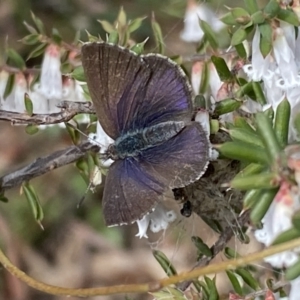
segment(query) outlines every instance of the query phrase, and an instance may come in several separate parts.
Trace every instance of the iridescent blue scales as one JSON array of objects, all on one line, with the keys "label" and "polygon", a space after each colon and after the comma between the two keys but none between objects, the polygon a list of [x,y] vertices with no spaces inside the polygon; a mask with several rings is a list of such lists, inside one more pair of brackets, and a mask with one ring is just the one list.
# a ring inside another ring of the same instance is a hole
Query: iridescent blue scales
[{"label": "iridescent blue scales", "polygon": [[139,56],[128,50],[115,45],[104,43],[87,43],[82,46],[82,61],[90,94],[100,123],[104,130],[115,142],[108,148],[107,157],[114,159],[114,163],[110,166],[105,185],[103,199],[103,207],[104,217],[107,225],[118,225],[131,223],[141,218],[152,210],[161,199],[163,194],[170,188],[182,187],[196,181],[203,173],[208,163],[210,146],[207,136],[200,124],[192,121],[192,109],[191,90],[184,73],[180,67],[166,57],[156,54],[143,55]]}]

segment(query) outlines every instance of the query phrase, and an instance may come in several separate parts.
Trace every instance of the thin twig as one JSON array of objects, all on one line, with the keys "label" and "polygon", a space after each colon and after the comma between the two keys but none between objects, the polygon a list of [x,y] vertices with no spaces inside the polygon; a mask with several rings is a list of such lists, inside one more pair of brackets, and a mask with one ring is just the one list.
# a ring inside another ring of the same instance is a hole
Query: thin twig
[{"label": "thin twig", "polygon": [[20,185],[23,181],[28,181],[34,178],[42,175],[52,170],[74,162],[85,155],[89,151],[98,152],[100,148],[96,145],[90,143],[87,141],[77,146],[72,146],[66,149],[57,151],[49,155],[44,157],[38,158],[32,163],[23,168],[11,173],[4,176],[0,178],[0,186],[2,191]]},{"label": "thin twig", "polygon": [[95,112],[93,108],[92,102],[79,102],[67,101],[63,101],[57,106],[63,109],[61,112],[48,114],[34,114],[30,116],[26,113],[20,113],[0,110],[0,120],[7,121],[11,122],[14,125],[43,125],[56,124],[64,122],[68,122],[70,120],[75,116],[82,113],[94,114]]},{"label": "thin twig", "polygon": [[53,295],[59,295],[83,297],[89,297],[94,296],[116,294],[153,292],[181,281],[194,279],[205,275],[215,274],[222,271],[235,269],[237,267],[243,266],[255,262],[260,261],[264,258],[275,254],[293,249],[299,247],[300,243],[300,238],[277,245],[273,246],[258,252],[242,257],[235,259],[217,263],[201,268],[196,269],[188,272],[184,272],[174,276],[148,283],[111,286],[95,288],[77,289],[65,288],[46,284],[32,278],[19,269],[14,265],[9,260],[0,249],[0,261],[5,269],[25,283],[35,289]]}]

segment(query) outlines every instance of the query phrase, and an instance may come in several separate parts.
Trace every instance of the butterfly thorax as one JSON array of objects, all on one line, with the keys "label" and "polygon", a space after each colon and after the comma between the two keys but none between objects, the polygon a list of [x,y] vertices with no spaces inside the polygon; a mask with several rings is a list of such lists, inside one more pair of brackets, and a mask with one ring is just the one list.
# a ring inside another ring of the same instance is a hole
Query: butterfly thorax
[{"label": "butterfly thorax", "polygon": [[186,123],[182,121],[168,121],[144,128],[139,130],[129,131],[116,139],[115,143],[109,146],[107,153],[109,158],[115,160],[119,159],[123,159],[127,157],[133,157],[137,156],[142,153],[142,151],[156,146],[172,138],[178,134],[186,125]]}]

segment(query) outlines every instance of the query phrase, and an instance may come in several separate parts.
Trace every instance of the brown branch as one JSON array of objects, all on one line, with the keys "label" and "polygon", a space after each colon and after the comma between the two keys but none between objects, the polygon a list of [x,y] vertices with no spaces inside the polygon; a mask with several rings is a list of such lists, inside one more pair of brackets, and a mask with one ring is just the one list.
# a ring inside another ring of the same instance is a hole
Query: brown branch
[{"label": "brown branch", "polygon": [[88,151],[97,152],[101,149],[97,146],[87,141],[77,146],[72,146],[66,149],[57,151],[49,155],[44,157],[38,158],[32,163],[27,166],[20,169],[16,171],[6,175],[0,178],[0,186],[2,191],[20,185],[23,181],[28,181],[34,178],[42,175],[52,170],[74,162],[85,155]]},{"label": "brown branch", "polygon": [[0,110],[0,120],[6,121],[10,121],[14,125],[43,125],[56,124],[64,122],[68,122],[70,120],[75,116],[82,113],[94,114],[95,112],[93,108],[92,102],[79,102],[67,101],[63,101],[57,106],[63,109],[61,112],[49,114],[34,114],[30,116],[26,113],[20,113]]}]

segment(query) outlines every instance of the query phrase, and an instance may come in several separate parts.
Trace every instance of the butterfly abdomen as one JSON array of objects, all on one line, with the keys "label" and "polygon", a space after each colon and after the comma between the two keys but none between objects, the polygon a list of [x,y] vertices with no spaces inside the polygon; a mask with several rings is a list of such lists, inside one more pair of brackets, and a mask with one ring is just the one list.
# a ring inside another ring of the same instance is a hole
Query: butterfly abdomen
[{"label": "butterfly abdomen", "polygon": [[185,122],[181,121],[167,121],[169,122],[164,122],[142,129],[129,132],[116,139],[115,143],[109,148],[108,154],[113,160],[119,159],[123,159],[127,157],[131,157],[138,156],[142,151],[160,144],[170,139],[178,134],[185,126]]}]

